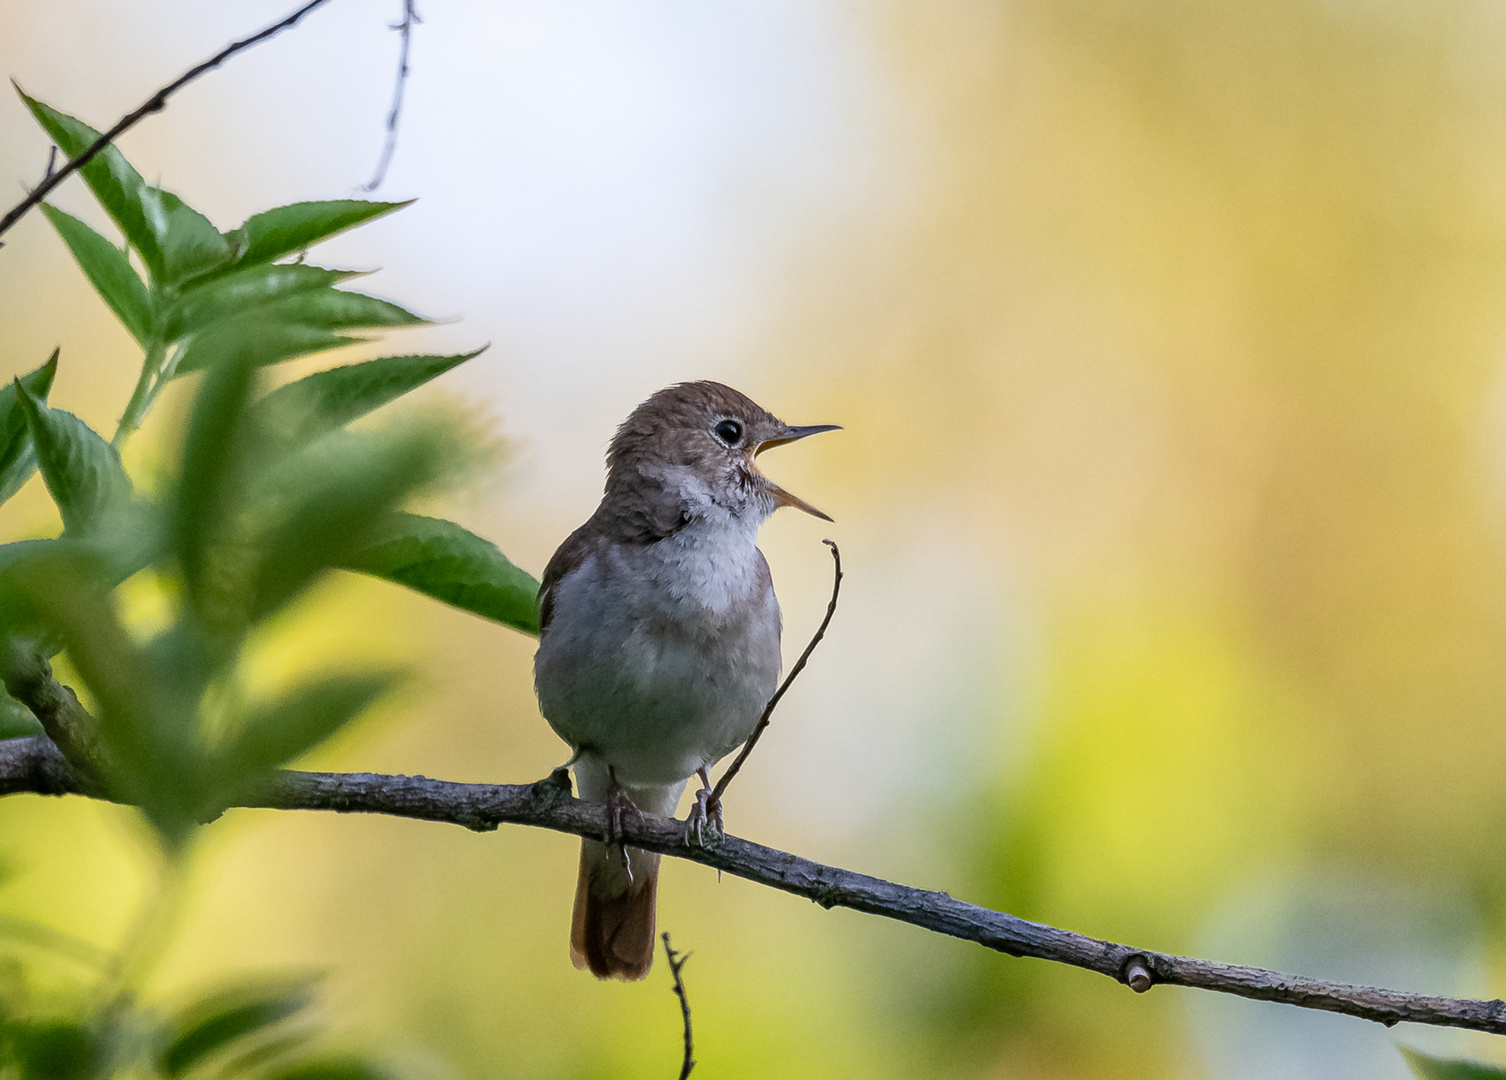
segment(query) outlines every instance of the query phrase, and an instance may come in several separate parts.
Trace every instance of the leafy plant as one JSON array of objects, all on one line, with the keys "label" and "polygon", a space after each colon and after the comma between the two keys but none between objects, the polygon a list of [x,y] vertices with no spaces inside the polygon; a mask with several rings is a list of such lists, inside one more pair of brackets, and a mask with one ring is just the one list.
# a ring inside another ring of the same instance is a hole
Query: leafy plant
[{"label": "leafy plant", "polygon": [[[224,233],[173,193],[148,184],[112,145],[80,172],[123,238],[119,244],[54,205],[43,210],[92,285],[141,348],[140,377],[110,438],[49,400],[59,355],[0,390],[0,504],[38,471],[62,518],[62,535],[0,545],[0,674],[11,687],[63,650],[92,702],[86,739],[55,738],[84,776],[146,815],[164,852],[162,895],[171,896],[199,824],[361,715],[403,676],[387,669],[324,672],[267,699],[248,691],[242,656],[254,632],[332,570],[353,570],[388,580],[526,633],[537,633],[536,582],[490,543],[452,522],[405,512],[409,498],[442,484],[471,453],[446,424],[419,416],[383,426],[350,426],[478,354],[400,355],[334,367],[263,393],[269,366],[363,340],[353,333],[419,325],[425,320],[398,304],[350,288],[356,272],[307,263],[306,248],[406,205],[350,200],[298,203],[265,211]],[[164,1018],[135,1005],[135,990],[161,937],[144,928],[73,1010],[40,1009],[0,986],[0,1080],[84,1080],[119,1075],[181,1077],[248,1075],[270,1080],[368,1080],[380,1074],[363,1059],[309,1051],[309,985],[252,984],[216,993]],[[169,382],[193,372],[200,377],[169,474],[140,486],[128,475],[119,453]],[[152,575],[171,609],[163,627],[148,635],[127,625],[118,611],[117,587],[138,574]],[[75,155],[98,136],[84,123],[22,94],[31,113],[67,155]],[[24,704],[0,700],[0,738],[38,730]],[[138,924],[162,924],[165,908]]]},{"label": "leafy plant", "polygon": [[[393,356],[324,370],[257,398],[259,375],[266,366],[353,342],[350,330],[410,326],[424,321],[398,304],[343,287],[357,274],[301,261],[306,247],[406,205],[355,200],[299,203],[264,211],[224,234],[174,194],[148,184],[112,145],[81,171],[87,184],[125,237],[121,247],[55,206],[43,209],[94,287],[144,350],[138,384],[111,440],[46,401],[58,356],[0,392],[0,500],[11,495],[38,467],[64,522],[61,538],[0,545],[0,627],[8,637],[65,649],[97,704],[103,779],[115,793],[141,807],[171,847],[227,798],[314,746],[363,711],[394,683],[393,672],[341,673],[292,691],[280,702],[246,702],[236,688],[236,662],[247,635],[331,568],[343,567],[385,578],[522,631],[537,632],[536,582],[490,543],[452,522],[400,512],[404,499],[437,482],[462,451],[436,424],[354,431],[348,425],[477,355]],[[183,436],[179,470],[162,491],[143,496],[125,473],[118,452],[169,381],[195,370],[204,374]],[[109,593],[120,581],[151,567],[178,600],[177,619],[150,642],[135,642],[119,620]],[[23,94],[27,107],[64,151],[72,155],[98,137],[91,127]]]}]

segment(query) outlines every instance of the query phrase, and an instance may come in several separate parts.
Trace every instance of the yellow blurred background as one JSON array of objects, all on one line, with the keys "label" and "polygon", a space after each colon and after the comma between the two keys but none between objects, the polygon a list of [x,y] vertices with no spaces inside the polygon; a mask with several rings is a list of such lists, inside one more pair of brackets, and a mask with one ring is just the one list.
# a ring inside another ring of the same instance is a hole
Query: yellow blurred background
[{"label": "yellow blurred background", "polygon": [[[764,531],[793,656],[820,617],[830,582],[822,535],[841,542],[849,574],[834,627],[733,792],[730,830],[807,855],[1135,945],[1435,993],[1497,996],[1506,978],[1506,83],[1506,9],[1488,0],[1080,0],[432,2],[422,5],[396,159],[379,197],[419,197],[416,206],[316,250],[314,262],[382,269],[369,288],[446,322],[384,341],[386,353],[492,348],[440,384],[509,441],[505,465],[443,508],[534,571],[595,505],[610,430],[643,396],[679,378],[722,378],[792,423],[841,423],[847,429],[764,459],[780,482],[834,515],[835,526],[781,514]],[[228,973],[287,965],[328,970],[336,1023],[421,1077],[661,1077],[678,1067],[679,1017],[662,962],[645,985],[596,985],[565,958],[575,841],[519,827],[488,835],[394,820],[238,811],[205,831],[185,924],[156,982],[163,996]],[[1397,1042],[1506,1061],[1500,1041],[1371,1024],[1165,988],[1140,998],[1104,979],[807,903],[671,860],[661,885],[661,926],[696,957],[686,969],[702,1070],[717,1077],[1400,1078]],[[122,140],[131,161],[228,229],[266,205],[356,194],[380,151],[401,5],[335,0],[301,26],[208,76]],[[426,674],[416,690],[319,753],[313,765],[496,781],[535,780],[564,758],[531,696],[531,640],[372,581],[337,579],[265,645],[268,678],[347,657],[399,658]],[[29,93],[103,127],[183,68],[284,11],[284,4],[0,0],[0,67]],[[0,249],[0,360],[8,377],[63,349],[53,402],[108,430],[130,391],[138,355],[38,214]],[[108,945],[120,935],[151,862],[129,812],[77,800],[0,800],[0,852],[18,869],[0,903]],[[41,176],[48,145],[15,100],[0,100],[0,172],[16,191]],[[56,529],[36,480],[0,516],[3,540]],[[181,391],[160,407],[127,460],[143,476],[165,458]],[[59,202],[102,222],[80,184]]]}]

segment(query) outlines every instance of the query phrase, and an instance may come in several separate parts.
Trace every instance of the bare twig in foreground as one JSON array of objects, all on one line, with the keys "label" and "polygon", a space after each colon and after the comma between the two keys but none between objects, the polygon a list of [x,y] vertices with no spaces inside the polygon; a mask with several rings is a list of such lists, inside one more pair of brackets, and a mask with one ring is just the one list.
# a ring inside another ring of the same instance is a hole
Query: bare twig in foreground
[{"label": "bare twig in foreground", "polygon": [[683,1021],[683,1036],[684,1044],[682,1064],[679,1080],[687,1080],[696,1065],[693,1056],[693,1045],[691,1015],[687,994],[680,972],[692,954],[687,953],[683,956],[671,947],[670,934],[666,931],[661,934],[668,963],[673,979],[673,992],[679,999]]},{"label": "bare twig in foreground", "polygon": [[[1142,991],[1156,984],[1180,985],[1348,1015],[1389,1025],[1410,1022],[1506,1034],[1506,1002],[1431,997],[1166,954],[1096,939],[967,903],[942,892],[923,890],[823,864],[731,836],[709,839],[706,847],[691,845],[682,822],[647,816],[625,816],[621,827],[626,844],[706,865],[753,882],[803,896],[826,908],[843,907],[892,919],[979,944],[1012,956],[1041,958],[1097,972]],[[601,833],[601,804],[576,800],[552,778],[534,784],[494,785],[443,782],[422,777],[285,771],[243,805],[279,809],[371,813],[458,824],[477,831],[489,831],[504,823],[532,825],[594,839]],[[50,740],[37,736],[0,742],[0,795],[27,792],[47,794],[83,793],[85,787]]]},{"label": "bare twig in foreground", "polygon": [[294,12],[248,37],[232,43],[210,58],[191,68],[172,82],[159,89],[140,106],[122,118],[81,153],[55,172],[50,171],[41,183],[0,219],[0,234],[4,233],[29,210],[37,205],[66,178],[88,163],[108,145],[146,116],[161,111],[169,98],[180,89],[236,54],[264,41],[295,25],[311,12],[328,0],[309,0]]},{"label": "bare twig in foreground", "polygon": [[373,192],[382,184],[396,148],[398,126],[402,109],[406,84],[410,73],[409,56],[413,25],[423,21],[417,14],[414,0],[403,0],[403,19],[390,28],[399,32],[401,40],[398,70],[391,107],[385,125],[384,145],[372,179],[364,187],[365,192]]},{"label": "bare twig in foreground", "polygon": [[815,649],[822,639],[835,613],[843,575],[839,548],[833,540],[826,539],[822,542],[830,548],[834,561],[834,577],[832,593],[825,615],[809,643],[767,704],[752,733],[738,754],[717,782],[707,802],[708,813],[718,807],[727,788],[751,753],[770,721],[772,713],[796,677],[801,673]]}]

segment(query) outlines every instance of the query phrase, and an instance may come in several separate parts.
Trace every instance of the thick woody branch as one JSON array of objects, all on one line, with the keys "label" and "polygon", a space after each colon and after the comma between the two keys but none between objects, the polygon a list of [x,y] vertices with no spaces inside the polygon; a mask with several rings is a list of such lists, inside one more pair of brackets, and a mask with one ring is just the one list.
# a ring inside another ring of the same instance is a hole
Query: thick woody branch
[{"label": "thick woody branch", "polygon": [[[808,898],[826,908],[843,907],[892,919],[979,944],[1013,956],[1046,959],[1100,973],[1142,992],[1157,984],[1180,985],[1338,1013],[1391,1025],[1402,1021],[1506,1034],[1506,1002],[1424,996],[1172,955],[1096,939],[970,904],[940,892],[922,890],[816,862],[728,835],[700,848],[687,843],[684,824],[668,819],[628,816],[622,822],[623,838],[628,844],[706,865],[735,876]],[[241,806],[381,814],[461,825],[475,831],[489,831],[504,823],[530,825],[598,839],[603,827],[601,806],[571,798],[563,770],[532,785],[494,785],[445,782],[418,776],[287,772]],[[57,750],[42,737],[0,741],[0,794],[81,792],[83,787]]]}]

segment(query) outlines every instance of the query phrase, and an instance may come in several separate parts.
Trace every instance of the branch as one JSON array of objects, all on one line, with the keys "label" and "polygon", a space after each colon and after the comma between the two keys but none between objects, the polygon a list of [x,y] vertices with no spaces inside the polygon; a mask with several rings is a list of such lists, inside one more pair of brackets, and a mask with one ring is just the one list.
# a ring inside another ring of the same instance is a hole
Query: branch
[{"label": "branch", "polygon": [[308,14],[328,0],[309,0],[294,12],[248,37],[232,43],[211,58],[191,68],[172,82],[161,88],[136,109],[126,115],[81,153],[56,172],[50,170],[42,182],[0,219],[1,236],[28,211],[37,205],[66,178],[84,166],[126,131],[148,115],[161,111],[169,98],[180,89],[236,54],[293,27]]},{"label": "branch", "polygon": [[406,84],[410,73],[409,56],[413,25],[423,21],[416,12],[415,0],[403,0],[403,19],[390,28],[399,32],[401,39],[398,69],[392,102],[385,126],[386,132],[382,151],[372,179],[363,187],[366,192],[374,192],[382,183],[396,148],[398,126],[402,109]]},{"label": "branch", "polygon": [[[41,724],[52,744],[49,749],[67,765],[72,762],[76,774],[89,790],[84,793],[95,794],[101,788],[98,771],[90,765],[105,760],[94,719],[82,705],[72,690],[54,679],[49,661],[28,644],[7,636],[0,643],[0,683],[11,697],[25,704]],[[43,783],[65,783],[63,774],[53,771]],[[45,794],[63,793],[74,789],[61,787],[56,790],[41,790]],[[48,767],[43,763],[38,765],[46,772]],[[0,794],[10,793],[0,786]]]},{"label": "branch", "polygon": [[666,931],[661,934],[667,961],[673,980],[673,992],[679,1000],[683,1022],[683,1050],[682,1067],[678,1080],[687,1080],[696,1065],[693,1055],[693,1047],[691,1015],[687,992],[680,973],[690,957],[689,953],[681,954],[672,948],[670,934]]},{"label": "branch", "polygon": [[[702,847],[687,843],[683,823],[664,818],[627,816],[622,823],[623,838],[629,845],[707,865],[735,876],[810,899],[825,908],[843,907],[892,919],[1020,957],[1036,957],[1100,973],[1142,992],[1157,984],[1180,985],[1348,1015],[1389,1025],[1404,1021],[1506,1034],[1506,1002],[1431,997],[1177,956],[1099,940],[966,903],[941,892],[923,890],[834,867],[727,835]],[[284,771],[259,794],[236,802],[247,807],[381,814],[461,825],[475,831],[489,831],[504,823],[530,825],[598,840],[601,834],[601,806],[570,797],[567,773],[561,770],[534,784],[494,785],[446,782],[421,777]],[[86,793],[86,787],[46,738],[32,737],[0,742],[0,795],[31,791],[43,794]]]},{"label": "branch", "polygon": [[768,702],[753,731],[735,759],[719,779],[707,801],[706,811],[709,816],[717,809],[727,788],[753,750],[770,721],[772,713],[792,683],[805,667],[816,647],[821,641],[835,613],[843,577],[840,552],[835,542],[824,538],[823,543],[830,548],[834,561],[834,577],[832,593],[826,612],[817,630],[789,673]]}]

